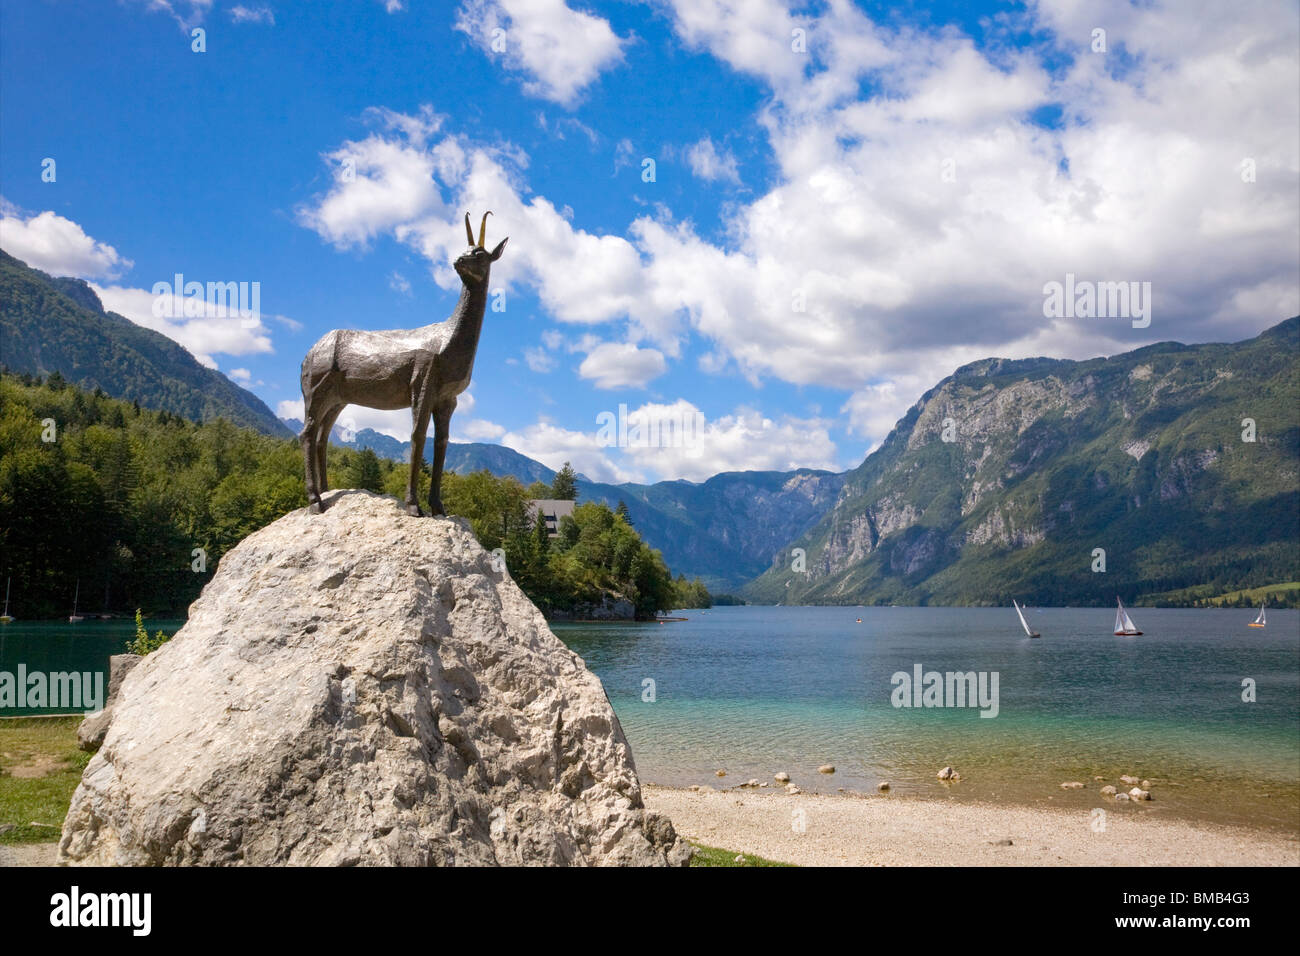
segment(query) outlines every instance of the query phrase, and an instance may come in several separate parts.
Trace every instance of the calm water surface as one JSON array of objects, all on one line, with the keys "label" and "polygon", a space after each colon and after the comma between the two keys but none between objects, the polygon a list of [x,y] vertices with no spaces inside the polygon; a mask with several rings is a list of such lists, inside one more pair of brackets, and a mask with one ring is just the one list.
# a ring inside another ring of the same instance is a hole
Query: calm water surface
[{"label": "calm water surface", "polygon": [[[1012,609],[724,607],[681,613],[689,620],[665,624],[553,625],[556,632],[599,675],[629,739],[642,780],[668,784],[725,786],[786,770],[805,791],[870,790],[887,779],[895,792],[1089,809],[1102,804],[1096,774],[1115,784],[1124,772],[1153,781],[1154,802],[1138,805],[1106,804],[1118,812],[1169,814],[1300,832],[1300,611],[1272,611],[1266,630],[1248,628],[1254,610],[1134,609],[1143,637],[1113,637],[1111,609],[1030,609],[1028,617],[1043,639],[1025,639]],[[17,623],[0,627],[0,671],[13,671],[20,660],[31,670],[102,669],[135,633],[133,620]],[[981,719],[978,708],[894,708],[894,672],[912,672],[918,662],[925,671],[998,672],[998,717]],[[934,774],[946,764],[956,767],[964,778],[956,785],[940,784]],[[183,621],[149,621],[149,629],[173,633]],[[1242,702],[1245,678],[1255,681],[1255,703]],[[642,700],[646,679],[654,680],[654,702]],[[1083,791],[1062,791],[1061,781],[1085,782]],[[827,762],[838,768],[831,776],[816,773]]]},{"label": "calm water surface", "polygon": [[[1113,609],[1031,609],[1027,616],[1042,639],[1026,639],[1012,609],[726,607],[683,613],[690,620],[663,624],[555,625],[556,632],[600,676],[629,740],[642,779],[667,784],[725,786],[786,770],[804,790],[873,790],[886,779],[896,792],[1090,809],[1101,804],[1098,788],[1126,773],[1153,781],[1154,802],[1135,805],[1112,804],[1117,812],[1163,813],[1300,831],[1300,611],[1271,611],[1267,629],[1248,628],[1255,610],[1137,609],[1131,612],[1144,636],[1113,637]],[[999,713],[982,719],[977,708],[894,708],[892,674],[912,671],[919,662],[926,671],[998,672]],[[936,771],[947,764],[964,777],[956,786],[937,782]],[[1255,681],[1255,703],[1242,702],[1245,678]],[[644,680],[654,680],[655,701],[643,701]],[[1059,789],[1066,780],[1086,783],[1082,792]],[[827,762],[838,768],[833,777],[816,773]]]}]

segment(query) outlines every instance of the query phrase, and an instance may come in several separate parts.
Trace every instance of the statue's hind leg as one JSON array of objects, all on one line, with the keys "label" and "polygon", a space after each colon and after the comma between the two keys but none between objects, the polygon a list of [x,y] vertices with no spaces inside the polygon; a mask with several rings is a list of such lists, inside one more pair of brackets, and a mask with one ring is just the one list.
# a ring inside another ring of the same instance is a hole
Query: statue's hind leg
[{"label": "statue's hind leg", "polygon": [[317,475],[316,434],[316,417],[304,404],[304,427],[299,439],[303,451],[305,483],[309,512],[318,515],[321,511],[320,487]]},{"label": "statue's hind leg", "polygon": [[316,443],[317,465],[317,471],[319,478],[319,490],[321,494],[329,490],[327,468],[327,454],[329,437],[334,425],[345,406],[340,406],[322,415],[320,419]]}]

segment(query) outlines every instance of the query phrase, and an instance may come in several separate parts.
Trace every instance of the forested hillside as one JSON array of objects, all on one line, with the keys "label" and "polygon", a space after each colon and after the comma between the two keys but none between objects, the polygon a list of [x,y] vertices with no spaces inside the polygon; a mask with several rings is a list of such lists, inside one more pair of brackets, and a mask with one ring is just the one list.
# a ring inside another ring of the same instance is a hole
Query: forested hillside
[{"label": "forested hillside", "polygon": [[[165,411],[154,411],[69,385],[56,376],[42,383],[27,376],[0,375],[0,577],[12,577],[11,612],[23,620],[67,615],[79,581],[82,612],[182,614],[214,572],[222,556],[248,534],[305,503],[301,451],[295,441],[275,438],[219,419],[201,425]],[[642,616],[701,600],[701,587],[673,580],[659,553],[648,547],[622,517],[600,503],[581,504],[556,539],[546,539],[524,508],[530,492],[517,481],[480,473],[444,476],[443,499],[449,511],[469,518],[485,547],[503,549],[507,569],[535,602],[552,613],[580,611],[584,605],[624,599]],[[327,459],[332,486],[404,495],[407,467],[365,453],[330,447]],[[428,471],[422,477],[421,500],[427,502]]]},{"label": "forested hillside", "polygon": [[83,281],[70,278],[53,278],[0,251],[0,370],[44,376],[57,372],[66,380],[87,389],[100,388],[110,396],[202,422],[220,418],[273,435],[288,437],[290,433],[262,401],[221,374],[200,364],[186,349],[160,333],[142,327],[117,314],[104,311],[97,294]]}]

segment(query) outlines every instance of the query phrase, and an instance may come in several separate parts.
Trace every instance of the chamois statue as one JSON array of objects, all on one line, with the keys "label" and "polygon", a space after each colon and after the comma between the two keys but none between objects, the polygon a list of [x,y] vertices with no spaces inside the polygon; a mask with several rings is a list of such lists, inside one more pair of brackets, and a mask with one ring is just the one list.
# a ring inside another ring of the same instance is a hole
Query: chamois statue
[{"label": "chamois statue", "polygon": [[445,515],[439,492],[451,418],[459,396],[469,385],[485,310],[491,264],[501,256],[508,239],[504,239],[489,253],[484,247],[487,213],[483,216],[476,244],[467,212],[465,226],[470,248],[453,263],[464,287],[450,319],[412,330],[335,330],[326,334],[309,350],[301,366],[301,385],[304,403],[304,426],[300,438],[304,456],[306,486],[310,512],[320,514],[325,506],[321,496],[327,490],[326,449],[331,431],[341,411],[350,403],[383,410],[412,408],[411,458],[405,508],[413,517],[422,515],[417,498],[417,482],[430,415],[434,423],[434,454],[429,504],[432,515]]}]

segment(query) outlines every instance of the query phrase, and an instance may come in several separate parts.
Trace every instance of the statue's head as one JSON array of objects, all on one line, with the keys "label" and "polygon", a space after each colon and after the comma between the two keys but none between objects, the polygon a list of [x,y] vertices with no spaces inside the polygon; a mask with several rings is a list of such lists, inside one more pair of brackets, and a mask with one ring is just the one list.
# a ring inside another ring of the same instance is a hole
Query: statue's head
[{"label": "statue's head", "polygon": [[489,253],[484,246],[485,240],[486,221],[491,212],[485,213],[481,222],[478,240],[475,241],[471,227],[469,213],[465,217],[465,227],[470,248],[455,260],[454,267],[465,283],[481,283],[487,280],[491,264],[500,257],[509,238],[504,239]]}]

